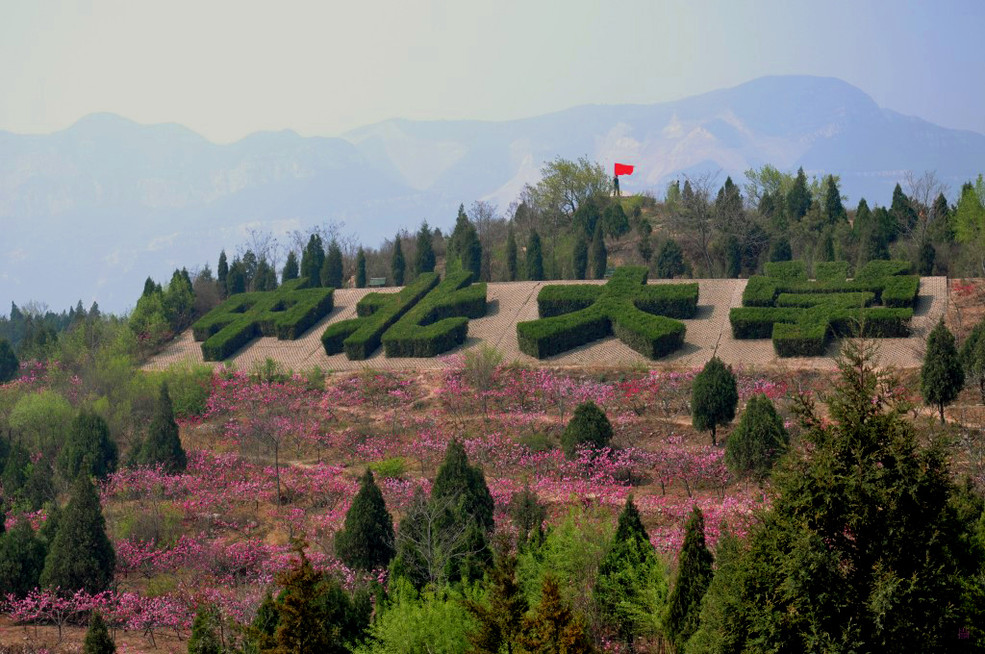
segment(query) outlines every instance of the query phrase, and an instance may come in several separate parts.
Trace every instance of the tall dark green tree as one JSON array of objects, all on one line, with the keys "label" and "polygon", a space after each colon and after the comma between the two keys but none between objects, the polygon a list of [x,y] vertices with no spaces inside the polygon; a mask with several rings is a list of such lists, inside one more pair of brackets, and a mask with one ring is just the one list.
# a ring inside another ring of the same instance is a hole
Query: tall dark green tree
[{"label": "tall dark green tree", "polygon": [[293,250],[288,252],[285,264],[282,271],[282,282],[285,282],[299,278],[300,274],[299,264],[296,256]]},{"label": "tall dark green tree", "polygon": [[843,205],[841,198],[840,190],[833,176],[829,174],[826,178],[825,188],[824,209],[825,217],[828,224],[833,226],[841,222],[847,221],[847,213]]},{"label": "tall dark green tree", "polygon": [[340,245],[336,239],[332,239],[329,245],[327,255],[324,260],[320,276],[321,285],[324,287],[341,288],[343,283],[343,259]]},{"label": "tall dark green tree", "polygon": [[155,466],[160,465],[168,474],[177,474],[186,470],[187,458],[179,437],[179,428],[174,418],[173,405],[167,383],[162,383],[146,438],[141,445],[134,462],[140,465]]},{"label": "tall dark green tree", "polygon": [[405,282],[406,268],[406,262],[403,254],[401,242],[402,240],[399,232],[395,237],[393,250],[391,260],[391,273],[393,277],[393,283],[397,286],[403,286]]},{"label": "tall dark green tree", "polygon": [[539,603],[524,621],[524,627],[521,639],[521,651],[525,654],[593,654],[595,650],[583,621],[563,599],[558,581],[551,573],[543,577]]},{"label": "tall dark green tree", "polygon": [[114,549],[105,531],[105,522],[96,490],[88,474],[80,474],[74,484],[70,500],[59,520],[57,532],[48,552],[40,581],[41,585],[48,588],[60,588],[62,592],[71,594],[80,589],[93,594],[107,590],[112,583],[116,562]]},{"label": "tall dark green tree", "polygon": [[507,281],[516,281],[518,277],[517,246],[512,222],[508,229],[506,247],[506,267]]},{"label": "tall dark green tree", "polygon": [[547,510],[539,501],[537,494],[527,484],[522,491],[514,494],[510,501],[509,512],[517,533],[517,547],[521,552],[529,545],[538,546],[543,540],[544,535],[543,524],[547,517]]},{"label": "tall dark green tree", "polygon": [[116,650],[116,646],[113,640],[110,636],[107,626],[99,611],[93,611],[90,618],[83,645],[83,654],[115,654]]},{"label": "tall dark green tree", "polygon": [[793,184],[788,193],[786,199],[786,206],[788,215],[794,219],[798,220],[804,217],[811,205],[812,200],[810,192],[807,185],[807,180],[803,168],[799,168]]},{"label": "tall dark green tree", "polygon": [[226,253],[222,250],[219,257],[216,273],[217,274],[216,279],[222,297],[226,296],[228,285],[228,279],[229,266]]},{"label": "tall dark green tree", "polygon": [[658,254],[656,265],[656,274],[658,278],[665,279],[671,279],[683,275],[686,270],[683,256],[683,252],[678,243],[672,239],[668,239],[663,244]]},{"label": "tall dark green tree", "polygon": [[934,242],[944,244],[953,243],[955,236],[951,210],[946,198],[943,193],[940,193],[935,200],[931,208],[931,223],[929,231],[929,235]]},{"label": "tall dark green tree", "polygon": [[668,601],[667,615],[665,621],[666,632],[678,651],[683,651],[685,645],[698,628],[701,608],[701,602],[712,580],[713,573],[712,568],[713,558],[705,543],[704,517],[700,509],[695,505],[685,527],[684,541],[678,560],[678,570],[676,580]]},{"label": "tall dark green tree", "polygon": [[656,554],[633,500],[629,497],[619,517],[617,529],[609,549],[600,564],[593,593],[602,617],[607,623],[617,628],[622,639],[628,644],[630,651],[634,651],[635,640],[639,637],[655,636],[660,626],[660,615],[664,609],[667,593],[663,567]]},{"label": "tall dark green tree", "polygon": [[16,376],[19,368],[19,363],[17,358],[9,341],[5,338],[0,338],[0,384],[10,381]]},{"label": "tall dark green tree", "polygon": [[908,233],[913,229],[917,222],[918,216],[917,212],[910,200],[903,191],[899,183],[897,183],[894,189],[890,211],[894,224],[894,229],[890,240],[895,240],[895,238],[904,233]]},{"label": "tall dark green tree", "polygon": [[925,356],[921,371],[921,391],[926,405],[938,408],[941,423],[945,423],[944,407],[956,400],[964,385],[964,370],[957,349],[954,337],[941,318],[937,325],[928,336]]},{"label": "tall dark green tree", "polygon": [[365,288],[367,284],[366,259],[364,248],[360,247],[357,249],[356,261],[355,284],[356,288]]},{"label": "tall dark green tree", "polygon": [[433,272],[435,267],[435,255],[433,247],[433,233],[425,220],[417,232],[416,245],[415,268],[415,273],[419,275],[428,272]]},{"label": "tall dark green tree", "polygon": [[725,463],[734,474],[762,479],[769,474],[776,460],[785,452],[789,442],[789,437],[783,423],[772,402],[766,395],[759,393],[750,398],[735,430],[730,434],[726,444]]},{"label": "tall dark green tree", "polygon": [[790,261],[792,258],[792,253],[789,240],[785,237],[781,237],[771,240],[769,259],[771,262]]},{"label": "tall dark green tree", "polygon": [[590,255],[592,274],[594,279],[604,279],[607,267],[608,253],[605,244],[603,232],[600,226],[597,226],[593,236],[589,255]]},{"label": "tall dark green tree", "polygon": [[517,577],[517,557],[504,547],[496,555],[494,565],[490,570],[486,586],[486,597],[484,603],[472,598],[465,599],[465,606],[478,624],[470,637],[474,654],[512,654],[520,652],[525,617],[529,607],[521,586]]},{"label": "tall dark green tree", "polygon": [[300,268],[300,277],[308,279],[308,287],[318,287],[321,283],[321,271],[324,264],[325,253],[323,241],[318,234],[312,234],[309,238],[308,242],[302,253]]},{"label": "tall dark green tree", "polygon": [[608,203],[603,215],[603,224],[606,235],[615,238],[619,238],[628,232],[630,228],[629,221],[620,201],[617,199]]},{"label": "tall dark green tree", "polygon": [[360,488],[346,515],[344,527],[335,535],[335,546],[336,554],[343,563],[350,567],[367,571],[387,567],[395,553],[395,543],[392,517],[386,507],[381,491],[375,483],[372,473],[368,468],[360,481]]},{"label": "tall dark green tree", "polygon": [[494,525],[493,518],[494,503],[481,468],[470,464],[464,448],[460,441],[453,439],[447,447],[444,459],[438,470],[431,492],[431,500],[453,499],[463,517],[473,520],[485,532],[491,532]]},{"label": "tall dark green tree", "polygon": [[727,366],[715,355],[694,379],[692,385],[691,406],[693,427],[700,431],[707,430],[711,431],[713,445],[717,445],[717,427],[727,424],[734,419],[738,401],[737,381],[731,369]]},{"label": "tall dark green tree", "polygon": [[540,235],[535,230],[531,230],[526,251],[526,275],[528,280],[533,281],[539,281],[544,279],[543,255]]},{"label": "tall dark green tree", "polygon": [[585,280],[588,266],[588,243],[584,234],[580,232],[575,237],[573,253],[573,266],[574,278],[578,280]]},{"label": "tall dark green tree", "polygon": [[65,443],[58,457],[58,468],[66,480],[73,480],[80,476],[93,476],[102,478],[116,469],[118,458],[117,446],[110,438],[108,426],[103,418],[91,411],[83,410],[73,421]]},{"label": "tall dark green tree", "polygon": [[236,258],[230,267],[227,277],[226,295],[232,295],[246,292],[247,288],[247,280],[244,265],[240,259]]},{"label": "tall dark green tree", "polygon": [[561,442],[562,448],[568,458],[574,457],[579,446],[588,446],[594,448],[607,447],[613,435],[612,427],[604,411],[591,400],[579,404],[561,436]]},{"label": "tall dark green tree", "polygon": [[4,533],[0,532],[0,587],[5,594],[12,594],[18,597],[24,597],[30,591],[37,587],[44,567],[47,548],[46,544],[34,530],[28,520],[20,520],[11,530]]},{"label": "tall dark green tree", "polygon": [[979,390],[981,400],[985,404],[985,321],[980,321],[972,330],[961,346],[960,355],[965,372],[965,379],[975,383]]},{"label": "tall dark green tree", "polygon": [[471,272],[473,281],[478,281],[481,279],[482,263],[482,246],[475,229],[470,223],[463,242],[463,250],[461,256],[462,268]]}]

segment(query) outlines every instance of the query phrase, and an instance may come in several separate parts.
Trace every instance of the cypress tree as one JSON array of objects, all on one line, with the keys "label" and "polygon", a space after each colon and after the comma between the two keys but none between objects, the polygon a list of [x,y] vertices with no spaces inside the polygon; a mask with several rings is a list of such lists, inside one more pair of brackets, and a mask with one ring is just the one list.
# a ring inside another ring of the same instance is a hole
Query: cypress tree
[{"label": "cypress tree", "polygon": [[791,261],[792,257],[792,253],[789,240],[785,237],[781,236],[771,241],[771,245],[769,255],[769,260],[772,262]]},{"label": "cypress tree", "polygon": [[953,334],[946,327],[942,317],[928,337],[925,357],[921,370],[921,390],[926,405],[938,407],[941,423],[945,423],[944,406],[955,401],[964,385],[964,371],[957,350]]},{"label": "cypress tree", "polygon": [[19,369],[19,362],[9,342],[6,338],[0,338],[0,384],[10,381],[15,377]]},{"label": "cypress tree", "polygon": [[229,267],[226,254],[224,250],[221,250],[217,267],[217,278],[216,278],[221,296],[225,297],[227,292]]},{"label": "cypress tree", "polygon": [[847,213],[842,203],[841,198],[840,191],[832,175],[826,177],[825,198],[825,213],[828,225],[833,225],[843,221],[847,221]]},{"label": "cypress tree", "polygon": [[386,567],[395,555],[393,521],[371,471],[368,468],[361,479],[360,488],[347,513],[343,529],[336,533],[335,540],[336,556],[349,567],[368,571]]},{"label": "cypress tree", "polygon": [[787,195],[786,202],[788,214],[795,219],[799,219],[805,216],[811,205],[812,199],[807,184],[807,179],[802,167],[798,169],[797,175],[792,186]]},{"label": "cypress tree", "polygon": [[589,654],[596,651],[592,644],[583,622],[562,599],[558,582],[552,574],[546,574],[543,579],[541,587],[540,601],[533,613],[524,620],[524,629],[521,638],[521,651],[537,654]]},{"label": "cypress tree", "polygon": [[116,469],[118,454],[116,444],[110,439],[108,426],[101,417],[90,411],[82,410],[73,421],[66,441],[58,457],[59,469],[65,479],[72,480],[79,476],[87,476],[91,475],[102,478]]},{"label": "cypress tree", "polygon": [[[455,226],[447,243],[446,254],[446,261],[458,263],[464,259],[468,237],[468,231],[472,227],[464,210],[464,205],[461,203],[457,214]],[[445,268],[449,268],[447,264]]]},{"label": "cypress tree", "polygon": [[187,654],[222,654],[223,648],[216,627],[218,616],[212,607],[205,605],[201,605],[196,612],[187,646]]},{"label": "cypress tree", "polygon": [[332,239],[329,245],[327,255],[324,260],[320,275],[320,279],[322,287],[341,288],[343,284],[343,262],[341,249],[336,239]]},{"label": "cypress tree", "polygon": [[19,495],[21,490],[26,483],[28,470],[31,464],[30,459],[30,454],[24,446],[19,443],[15,442],[9,449],[5,458],[5,464],[0,477],[0,483],[5,493],[12,496]]},{"label": "cypress tree", "polygon": [[366,262],[365,252],[363,248],[359,247],[356,258],[356,263],[355,284],[356,288],[365,288],[367,283]]},{"label": "cypress tree", "polygon": [[587,445],[593,448],[599,448],[606,447],[611,440],[613,433],[611,425],[604,411],[591,400],[579,404],[561,436],[562,449],[568,458],[573,458],[577,452],[578,445]]},{"label": "cypress tree", "polygon": [[468,458],[463,446],[456,438],[448,444],[444,459],[438,470],[431,492],[432,500],[454,499],[464,517],[472,520],[487,533],[494,529],[493,514],[494,504],[481,468],[469,464]]},{"label": "cypress tree", "polygon": [[312,234],[303,252],[300,267],[300,276],[308,279],[308,287],[317,287],[321,285],[321,272],[324,262],[325,255],[323,242],[320,236],[316,234]]},{"label": "cypress tree", "polygon": [[683,651],[685,645],[697,629],[701,608],[701,602],[708,588],[713,576],[712,568],[713,558],[705,543],[704,519],[701,510],[695,505],[685,527],[684,540],[679,558],[677,578],[669,598],[667,615],[665,621],[667,633],[678,651]]},{"label": "cypress tree", "polygon": [[509,511],[514,527],[518,533],[517,538],[518,549],[522,551],[528,544],[536,546],[542,542],[544,537],[543,524],[547,517],[546,508],[540,504],[537,494],[530,489],[529,482],[522,491],[513,495],[510,502]]},{"label": "cypress tree", "polygon": [[726,444],[725,463],[735,475],[750,475],[760,479],[768,475],[778,457],[786,450],[790,438],[772,402],[766,395],[759,393],[750,398],[735,430],[730,434]]},{"label": "cypress tree", "polygon": [[985,319],[976,325],[962,344],[960,351],[960,355],[965,372],[966,380],[974,381],[978,386],[982,402],[985,403]]},{"label": "cypress tree", "polygon": [[99,593],[110,588],[116,563],[114,549],[106,534],[105,522],[96,490],[88,474],[81,474],[74,483],[71,498],[59,521],[58,529],[48,553],[40,581],[41,585],[48,588],[59,587],[64,594],[82,590],[92,594]]},{"label": "cypress tree", "polygon": [[517,557],[504,548],[495,558],[495,563],[490,571],[486,587],[486,602],[479,602],[472,598],[465,599],[465,607],[477,622],[477,626],[470,636],[474,654],[498,654],[502,651],[517,652],[521,644],[525,616],[528,609],[528,603],[517,577]]},{"label": "cypress tree", "polygon": [[526,275],[528,280],[533,281],[540,281],[544,279],[543,257],[541,241],[540,237],[536,230],[532,230],[528,242],[526,253]]},{"label": "cypress tree", "polygon": [[477,282],[481,280],[482,258],[482,246],[474,227],[470,224],[465,236],[463,244],[462,261],[462,268],[471,272],[473,281]]},{"label": "cypress tree", "polygon": [[517,245],[513,228],[512,222],[508,229],[506,248],[506,253],[507,281],[516,281],[518,276],[517,253]]},{"label": "cypress tree", "polygon": [[917,213],[909,199],[902,190],[901,186],[898,182],[894,189],[890,210],[893,220],[893,227],[889,240],[891,241],[901,234],[912,230],[918,219]]},{"label": "cypress tree", "polygon": [[424,221],[421,226],[417,234],[416,242],[417,250],[415,260],[415,273],[418,275],[428,272],[433,272],[435,267],[435,256],[433,248],[433,234],[426,221]]},{"label": "cypress tree", "polygon": [[659,616],[664,607],[667,591],[663,569],[643,525],[637,508],[629,496],[619,517],[617,529],[610,547],[599,566],[596,582],[593,593],[603,618],[618,629],[620,635],[633,652],[634,640],[640,636],[651,636],[657,633],[659,626]]},{"label": "cypress tree", "polygon": [[716,355],[705,365],[700,373],[693,379],[691,400],[692,410],[692,424],[695,429],[702,431],[707,429],[711,431],[713,445],[717,445],[717,427],[728,423],[734,418],[738,401],[737,383],[733,372]]},{"label": "cypress tree", "polygon": [[924,276],[928,276],[933,274],[934,266],[936,258],[936,251],[930,240],[924,240],[921,245],[918,254],[918,274]]},{"label": "cypress tree", "polygon": [[[145,283],[141,298],[142,297],[148,297],[154,294],[157,290],[157,286],[153,279],[149,275],[145,281]],[[81,300],[78,305],[81,306]]]},{"label": "cypress tree", "polygon": [[227,280],[227,295],[232,295],[246,292],[247,288],[247,281],[245,268],[243,263],[237,257],[233,262],[229,269]]},{"label": "cypress tree", "polygon": [[607,252],[601,227],[597,225],[590,248],[590,257],[592,265],[593,279],[604,279],[607,266]]},{"label": "cypress tree", "polygon": [[18,597],[24,597],[29,592],[37,587],[44,567],[47,547],[43,540],[35,533],[28,520],[22,519],[11,530],[5,533],[0,530],[0,587],[5,595],[12,594]]},{"label": "cypress tree", "polygon": [[605,210],[603,217],[604,226],[606,234],[614,238],[618,238],[629,232],[629,222],[621,203],[618,199],[609,203]]},{"label": "cypress tree", "polygon": [[931,213],[932,222],[930,228],[931,237],[935,242],[944,244],[953,242],[955,237],[951,217],[951,212],[946,198],[943,193],[939,193],[932,206]]},{"label": "cypress tree", "polygon": [[152,466],[162,465],[164,470],[170,474],[176,474],[184,471],[187,463],[187,458],[179,437],[179,429],[174,417],[173,405],[166,381],[161,386],[154,414],[151,420],[147,437],[142,444],[136,459],[136,464]]},{"label": "cypress tree", "polygon": [[298,261],[296,255],[292,249],[288,253],[282,273],[282,283],[299,278],[300,272]]},{"label": "cypress tree", "polygon": [[588,244],[584,233],[579,231],[574,244],[573,257],[573,262],[574,278],[578,280],[584,280],[586,276],[588,261]]},{"label": "cypress tree", "polygon": [[402,251],[401,238],[399,232],[395,237],[393,251],[391,261],[391,270],[394,285],[399,286],[404,286],[406,270],[406,262]]},{"label": "cypress tree", "polygon": [[658,278],[665,279],[672,279],[685,273],[685,268],[682,249],[674,239],[669,239],[663,243],[658,254],[656,265],[656,274]]},{"label": "cypress tree", "polygon": [[110,635],[106,624],[99,611],[94,611],[90,618],[83,645],[83,654],[115,654],[116,650],[116,646]]}]

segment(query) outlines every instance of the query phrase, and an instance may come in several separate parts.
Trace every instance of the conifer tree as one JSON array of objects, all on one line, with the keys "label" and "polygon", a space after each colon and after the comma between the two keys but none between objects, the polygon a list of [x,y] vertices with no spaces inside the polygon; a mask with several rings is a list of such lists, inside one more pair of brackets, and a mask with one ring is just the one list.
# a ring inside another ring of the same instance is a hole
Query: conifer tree
[{"label": "conifer tree", "polygon": [[355,284],[356,288],[365,288],[367,284],[366,258],[364,249],[360,246],[357,251],[356,261]]},{"label": "conifer tree", "polygon": [[609,203],[604,212],[603,218],[605,233],[614,238],[619,238],[628,232],[630,227],[628,219],[620,201],[617,199]]},{"label": "conifer tree", "polygon": [[498,654],[503,651],[509,654],[519,651],[521,645],[525,618],[529,606],[517,576],[517,557],[505,547],[497,553],[486,584],[486,602],[480,602],[472,598],[466,599],[465,606],[476,621],[477,626],[470,636],[474,654]]},{"label": "conifer tree", "polygon": [[811,205],[812,199],[807,184],[807,179],[802,167],[799,168],[793,184],[786,197],[787,212],[793,219],[798,220],[805,216]]},{"label": "conifer tree", "polygon": [[665,623],[667,634],[677,649],[681,651],[698,627],[702,600],[712,579],[712,568],[713,558],[705,543],[704,519],[701,510],[695,505],[685,527],[684,540],[679,558],[677,578],[669,598]]},{"label": "conifer tree", "polygon": [[543,257],[541,239],[536,230],[532,230],[528,241],[526,253],[526,276],[529,281],[540,281],[544,279]]},{"label": "conifer tree", "polygon": [[533,613],[525,619],[521,643],[522,651],[531,654],[592,654],[595,649],[580,617],[576,616],[568,604],[562,599],[558,582],[550,573],[543,578],[540,601]]},{"label": "conifer tree", "polygon": [[19,369],[19,362],[9,342],[6,338],[0,338],[0,384],[10,381],[15,377]]},{"label": "conifer tree", "polygon": [[667,595],[667,588],[662,565],[657,557],[633,500],[629,496],[618,520],[618,525],[611,546],[600,564],[593,593],[603,619],[617,628],[621,636],[632,652],[636,637],[655,635],[659,629],[659,617],[663,610]]},{"label": "conifer tree", "polygon": [[464,257],[468,235],[467,233],[471,226],[463,204],[460,204],[457,215],[455,226],[447,242],[446,253],[446,262],[453,262],[457,265]]},{"label": "conifer tree", "polygon": [[790,261],[792,258],[792,253],[790,243],[788,239],[783,236],[771,241],[769,256],[769,261],[773,262]]},{"label": "conifer tree", "polygon": [[713,445],[717,445],[717,427],[727,424],[734,418],[738,402],[737,383],[733,372],[715,355],[693,380],[691,402],[693,427],[700,431],[707,430],[711,431]]},{"label": "conifer tree", "polygon": [[672,239],[668,239],[662,245],[657,257],[656,266],[656,274],[658,278],[665,279],[671,279],[683,275],[686,269],[684,264],[683,253],[678,243]]},{"label": "conifer tree", "polygon": [[80,474],[74,484],[70,500],[59,521],[57,532],[48,552],[40,581],[41,585],[48,588],[60,588],[62,592],[71,594],[80,589],[92,594],[107,590],[111,585],[116,562],[114,549],[106,534],[105,522],[97,493],[88,474]]},{"label": "conifer tree", "polygon": [[323,242],[319,235],[312,234],[303,252],[300,267],[300,276],[308,280],[308,287],[317,287],[321,285],[321,272],[324,262],[325,255]]},{"label": "conifer tree", "polygon": [[191,634],[188,641],[187,650],[188,654],[222,654],[223,648],[216,626],[218,615],[212,607],[202,604],[197,611],[192,626]]},{"label": "conifer tree", "polygon": [[282,271],[282,283],[299,278],[300,274],[299,265],[295,252],[292,250],[288,252],[285,264]]},{"label": "conifer tree", "polygon": [[241,260],[237,258],[233,262],[229,269],[227,280],[227,286],[226,291],[227,295],[232,295],[246,292],[247,286],[246,272],[243,264]]},{"label": "conifer tree", "polygon": [[150,423],[147,437],[143,442],[136,458],[136,464],[151,466],[162,465],[164,470],[170,474],[176,474],[184,471],[187,463],[187,458],[179,437],[179,428],[174,418],[173,405],[167,384],[165,381],[161,387],[154,414]]},{"label": "conifer tree", "polygon": [[83,654],[115,654],[116,650],[116,646],[110,635],[106,624],[99,611],[94,611],[90,618],[83,645]]},{"label": "conifer tree", "polygon": [[828,175],[826,179],[825,192],[825,214],[828,224],[833,226],[840,222],[847,221],[847,213],[842,203],[840,191],[832,175]]},{"label": "conifer tree", "polygon": [[509,511],[514,527],[517,531],[517,548],[522,551],[528,544],[536,546],[542,542],[544,537],[543,524],[547,517],[546,508],[540,504],[537,494],[531,489],[528,482],[522,491],[513,495],[510,502]]},{"label": "conifer tree", "polygon": [[[149,275],[145,281],[143,292],[141,297],[148,297],[154,294],[157,290],[157,286],[153,279]],[[81,300],[78,305],[81,306]]]},{"label": "conifer tree", "polygon": [[463,250],[461,256],[462,268],[471,272],[473,281],[477,282],[481,280],[482,260],[482,246],[474,227],[469,223],[463,242]]},{"label": "conifer tree", "polygon": [[964,386],[964,371],[957,350],[953,334],[946,327],[942,317],[928,337],[926,352],[921,370],[921,390],[926,405],[938,407],[941,423],[945,423],[944,407],[955,400]]},{"label": "conifer tree", "polygon": [[332,239],[329,245],[327,255],[323,262],[320,277],[322,287],[341,288],[343,283],[343,259],[341,249],[336,239]]},{"label": "conifer tree", "polygon": [[607,259],[608,255],[604,240],[604,236],[601,227],[597,225],[590,248],[590,254],[592,273],[594,279],[604,279],[607,266]]},{"label": "conifer tree", "polygon": [[22,520],[4,534],[0,525],[0,587],[5,595],[12,594],[18,597],[24,597],[29,592],[37,587],[45,564],[46,544],[34,530],[28,520]]},{"label": "conifer tree", "polygon": [[593,401],[589,400],[577,406],[561,437],[562,448],[568,458],[573,458],[577,452],[579,446],[588,446],[596,449],[608,446],[613,434],[612,427],[604,411],[596,405]]},{"label": "conifer tree", "polygon": [[774,463],[787,448],[789,439],[786,429],[771,400],[766,395],[759,393],[750,398],[735,430],[730,434],[726,444],[725,461],[730,471],[741,476],[749,475],[761,480],[768,475]]},{"label": "conifer tree", "polygon": [[573,253],[573,264],[574,278],[578,280],[585,280],[588,266],[588,242],[583,232],[579,231],[575,238]]},{"label": "conifer tree", "polygon": [[394,245],[391,260],[391,270],[394,285],[399,286],[403,286],[405,281],[406,267],[405,259],[402,251],[401,238],[399,232],[394,239]]},{"label": "conifer tree", "polygon": [[460,441],[453,439],[447,447],[444,459],[438,470],[431,492],[432,500],[454,499],[462,517],[473,521],[485,532],[491,532],[494,525],[493,518],[494,503],[481,468],[470,465],[465,449]]},{"label": "conifer tree", "polygon": [[226,253],[223,249],[220,254],[216,271],[217,275],[216,279],[221,297],[225,297],[227,293],[229,267]]},{"label": "conifer tree", "polygon": [[894,240],[898,235],[909,232],[915,226],[918,219],[918,215],[910,200],[903,191],[899,183],[897,183],[894,189],[891,206],[889,211],[893,219],[893,229],[890,240]]},{"label": "conifer tree", "polygon": [[966,380],[971,381],[977,384],[982,402],[985,403],[985,319],[976,325],[962,344],[960,351],[960,355],[965,372]]},{"label": "conifer tree", "polygon": [[512,223],[511,223],[508,229],[506,248],[506,267],[507,281],[516,281],[518,277],[518,265],[517,258],[518,250]]},{"label": "conifer tree", "polygon": [[83,409],[73,421],[66,441],[58,457],[59,470],[65,479],[72,480],[81,475],[86,476],[91,475],[102,478],[116,469],[118,453],[116,444],[110,439],[108,426],[101,416]]},{"label": "conifer tree", "polygon": [[417,248],[415,260],[415,273],[418,275],[428,272],[433,272],[435,267],[435,256],[433,248],[433,234],[426,221],[424,221],[421,226],[417,234],[416,244]]},{"label": "conifer tree", "polygon": [[335,540],[336,556],[349,567],[366,571],[387,567],[394,555],[394,533],[392,517],[386,507],[381,491],[375,483],[372,473],[368,468],[360,481],[360,488],[346,515],[343,529],[336,533]]}]

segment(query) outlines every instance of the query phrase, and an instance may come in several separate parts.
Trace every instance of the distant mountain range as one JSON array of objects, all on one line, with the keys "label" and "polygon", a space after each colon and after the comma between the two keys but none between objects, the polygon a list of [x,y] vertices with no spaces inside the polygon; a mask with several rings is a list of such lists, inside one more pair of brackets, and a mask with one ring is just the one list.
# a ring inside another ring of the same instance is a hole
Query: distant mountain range
[{"label": "distant mountain range", "polygon": [[252,226],[283,232],[331,219],[341,220],[367,244],[376,245],[401,227],[415,228],[423,218],[442,228],[452,226],[457,205],[484,198],[505,209],[527,182],[535,182],[545,160],[586,156],[610,166],[615,161],[637,164],[637,173],[623,180],[623,191],[651,190],[660,197],[667,182],[682,175],[710,172],[743,180],[742,171],[770,163],[785,171],[802,166],[810,173],[838,173],[851,205],[861,198],[888,204],[893,186],[908,171],[933,170],[955,190],[985,168],[985,135],[949,129],[879,107],[862,91],[838,79],[798,76],[761,78],[742,85],[672,102],[649,105],[584,106],[533,118],[501,122],[389,120],[348,132],[339,138],[303,137],[291,131],[256,133],[230,145],[216,145],[180,125],[142,125],[112,114],[89,115],[66,130],[47,135],[0,134],[0,312],[6,313],[9,301],[42,300],[57,309],[96,299],[105,310],[120,311],[133,306],[148,275],[165,282],[175,267],[214,264],[221,247],[232,253]]}]

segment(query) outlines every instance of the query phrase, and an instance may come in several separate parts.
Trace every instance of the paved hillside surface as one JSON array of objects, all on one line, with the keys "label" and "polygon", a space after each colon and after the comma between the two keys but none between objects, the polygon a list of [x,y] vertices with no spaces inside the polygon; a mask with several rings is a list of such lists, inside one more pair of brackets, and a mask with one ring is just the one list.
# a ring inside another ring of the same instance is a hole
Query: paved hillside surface
[{"label": "paved hillside surface", "polygon": [[[831,343],[828,358],[777,358],[770,339],[736,341],[732,337],[728,317],[730,308],[739,306],[746,280],[697,280],[700,288],[698,313],[695,319],[686,320],[687,330],[684,348],[655,363],[659,365],[694,367],[702,366],[717,350],[721,358],[730,364],[798,368],[833,368],[838,342]],[[611,337],[542,361],[521,353],[518,348],[515,323],[537,318],[536,296],[543,284],[586,282],[518,282],[489,284],[489,311],[486,317],[470,321],[468,343],[448,354],[464,351],[484,341],[499,349],[507,361],[556,366],[603,366],[653,363],[615,338]],[[356,303],[369,290],[345,289],[336,292],[334,311],[297,341],[280,341],[271,337],[257,339],[234,355],[231,362],[243,370],[269,357],[289,369],[302,370],[317,366],[330,370],[349,370],[367,367],[382,369],[410,369],[439,368],[449,364],[443,359],[386,358],[380,348],[368,361],[349,361],[344,354],[326,356],[319,338],[328,324],[354,317]],[[945,277],[923,277],[921,281],[918,304],[913,322],[914,336],[901,339],[878,339],[882,364],[903,367],[920,366],[926,334],[944,313],[947,303],[947,283]],[[162,368],[181,361],[202,362],[201,349],[189,330],[148,363],[148,368]]]}]

